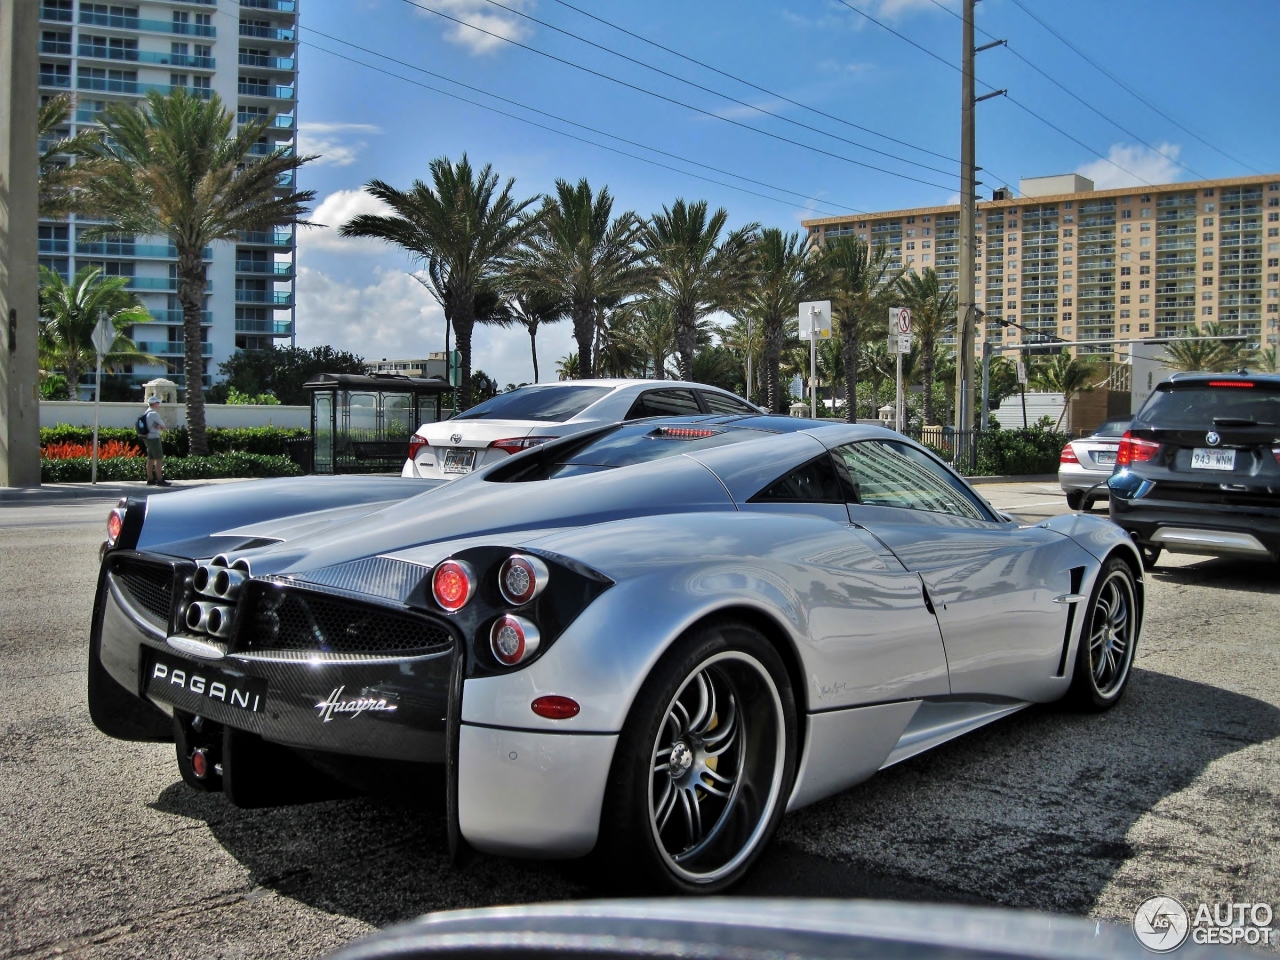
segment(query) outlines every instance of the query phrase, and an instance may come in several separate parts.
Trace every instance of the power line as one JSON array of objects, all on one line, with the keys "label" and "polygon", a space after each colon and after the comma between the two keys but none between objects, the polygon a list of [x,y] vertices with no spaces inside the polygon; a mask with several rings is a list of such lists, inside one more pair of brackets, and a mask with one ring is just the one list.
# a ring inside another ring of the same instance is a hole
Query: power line
[{"label": "power line", "polygon": [[1228,159],[1255,173],[1263,172],[1244,161],[1228,153],[1184,125],[1148,100],[1078,48],[1042,19],[1030,10],[1019,0],[1011,0],[1015,5],[1047,31],[1092,66],[1120,87],[1160,116],[1194,138]]},{"label": "power line", "polygon": [[495,0],[484,0],[489,4],[604,52],[656,73],[760,114],[880,155],[904,163],[947,176],[952,176],[951,171],[915,161],[841,136],[811,125],[765,109],[757,105],[734,97],[611,48]]},{"label": "power line", "polygon": [[957,164],[957,158],[899,139],[793,99],[742,77],[724,70],[704,61],[694,58],[572,4],[564,0],[553,1],[590,19],[676,57],[756,90],[769,96],[818,115],[888,141]]},{"label": "power line", "polygon": [[951,190],[950,186],[936,183],[884,168],[848,157],[728,118],[685,102],[628,82],[485,29],[412,0],[402,0],[407,4],[468,28],[564,65],[647,95],[746,130],[857,166],[890,176],[943,190]]},{"label": "power line", "polygon": [[[1002,44],[1009,53],[1100,117],[1139,143],[1201,179],[1205,177],[1184,163],[1166,153],[1140,137],[1084,99],[1023,55],[1005,40]],[[937,0],[930,0],[935,6],[954,17],[961,19],[956,13]],[[984,30],[980,30],[984,35],[994,40],[995,36]]]},{"label": "power line", "polygon": [[[561,136],[668,170],[774,202],[788,205],[794,209],[794,202],[775,197],[734,184],[727,183],[604,144],[538,122],[431,85],[329,49],[309,41],[301,41],[304,45],[346,61],[430,91],[556,134]],[[691,164],[724,173],[724,175],[763,185],[778,191],[792,194],[817,203],[815,199],[784,188],[778,187],[715,168],[701,163],[651,148],[643,147]],[[324,36],[328,39],[351,46],[356,46],[329,36],[309,27],[303,27],[302,29]],[[520,104],[515,105],[549,116],[555,116]],[[857,208],[841,207],[841,210],[850,210],[855,213],[864,213]],[[401,62],[374,52],[373,55],[399,63]],[[829,215],[840,215],[838,211],[828,210],[814,212],[825,212]],[[603,131],[600,135],[613,137]],[[573,121],[564,120],[564,122],[573,124]],[[563,118],[555,117],[558,121]]]},{"label": "power line", "polygon": [[[1006,99],[1033,117],[1074,142],[1094,155],[1146,185],[1153,186],[1147,180],[1117,163],[1112,159],[1081,141],[1006,93]],[[962,72],[960,67],[954,64],[851,4],[848,0],[838,0],[844,6],[941,63],[958,72]],[[994,89],[991,85],[982,81],[977,81],[989,89]]]}]

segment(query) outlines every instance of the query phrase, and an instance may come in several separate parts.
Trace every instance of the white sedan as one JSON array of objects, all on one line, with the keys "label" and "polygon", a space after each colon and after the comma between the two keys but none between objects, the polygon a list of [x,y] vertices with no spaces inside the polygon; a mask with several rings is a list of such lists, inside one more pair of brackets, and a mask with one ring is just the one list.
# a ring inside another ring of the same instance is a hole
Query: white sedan
[{"label": "white sedan", "polygon": [[730,415],[759,416],[763,411],[734,394],[713,386],[668,380],[600,379],[568,381],[529,385],[492,398],[448,420],[422,424],[411,439],[402,477],[451,480],[543,442],[606,424],[655,416]]}]

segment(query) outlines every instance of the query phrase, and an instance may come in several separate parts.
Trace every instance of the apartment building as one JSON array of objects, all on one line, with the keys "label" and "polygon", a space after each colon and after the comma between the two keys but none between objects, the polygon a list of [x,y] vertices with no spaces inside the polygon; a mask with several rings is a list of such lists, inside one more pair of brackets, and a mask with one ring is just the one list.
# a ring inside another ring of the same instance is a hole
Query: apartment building
[{"label": "apartment building", "polygon": [[[1098,191],[1089,179],[1070,175],[1022,179],[1017,200],[1001,189],[977,207],[977,301],[986,315],[977,336],[997,344],[1080,341],[1076,351],[1121,360],[1129,353],[1123,341],[1186,335],[1201,321],[1219,321],[1228,333],[1248,335],[1252,346],[1275,346],[1280,338],[1280,174]],[[892,266],[919,271],[932,266],[944,282],[957,280],[960,248],[958,204],[804,221],[814,245],[845,234],[886,245]],[[1002,326],[997,318],[1019,323],[1023,329]]]},{"label": "apartment building", "polygon": [[[41,98],[70,92],[77,102],[68,126],[55,134],[59,137],[92,127],[109,103],[140,101],[150,91],[184,87],[194,95],[208,97],[215,91],[241,124],[265,117],[271,122],[254,150],[264,154],[278,146],[295,147],[297,71],[296,0],[140,0],[128,3],[94,3],[83,0],[40,0],[39,78]],[[261,348],[294,334],[295,229],[242,235],[236,243],[222,243],[205,251],[210,270],[203,330],[207,385],[221,363],[239,349]],[[100,265],[106,274],[126,276],[150,312],[152,322],[134,327],[132,336],[143,351],[158,358],[159,365],[136,366],[129,378],[137,384],[161,375],[184,382],[182,314],[176,296],[176,250],[162,237],[120,237],[109,241],[81,239],[93,222],[74,215],[64,220],[41,220],[39,227],[40,262],[68,279],[87,264]],[[282,193],[295,189],[291,179],[279,184]]]}]

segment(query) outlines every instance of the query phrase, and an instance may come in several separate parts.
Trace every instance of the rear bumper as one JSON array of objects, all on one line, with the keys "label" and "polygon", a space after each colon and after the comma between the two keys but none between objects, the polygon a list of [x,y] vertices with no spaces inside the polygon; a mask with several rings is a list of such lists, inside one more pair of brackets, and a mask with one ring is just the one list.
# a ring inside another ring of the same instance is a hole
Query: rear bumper
[{"label": "rear bumper", "polygon": [[1163,548],[1171,552],[1224,556],[1248,556],[1264,559],[1280,560],[1280,516],[1270,516],[1242,510],[1221,509],[1195,504],[1123,499],[1112,493],[1110,518],[1141,544]]},{"label": "rear bumper", "polygon": [[1111,469],[1102,470],[1090,469],[1075,465],[1063,465],[1059,467],[1058,477],[1061,489],[1066,493],[1087,490],[1093,487],[1097,487],[1093,495],[1100,499],[1105,499],[1109,492],[1106,486],[1106,481],[1111,475]]}]

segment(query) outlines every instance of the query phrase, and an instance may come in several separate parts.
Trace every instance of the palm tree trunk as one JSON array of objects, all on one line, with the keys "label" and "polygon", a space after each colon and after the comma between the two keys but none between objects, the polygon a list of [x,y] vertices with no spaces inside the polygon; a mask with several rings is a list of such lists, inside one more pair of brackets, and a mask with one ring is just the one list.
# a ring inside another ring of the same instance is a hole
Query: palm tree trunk
[{"label": "palm tree trunk", "polygon": [[696,318],[692,309],[676,308],[676,335],[679,369],[683,380],[690,383],[693,379],[693,367],[697,333]]},{"label": "palm tree trunk", "polygon": [[539,382],[539,376],[538,361],[536,347],[536,338],[537,322],[528,325],[528,329],[531,341],[531,347],[534,382],[535,384]]},{"label": "palm tree trunk", "polygon": [[592,304],[575,304],[572,313],[575,338],[578,349],[578,379],[588,379],[594,376],[593,350],[596,327],[595,310]]},{"label": "palm tree trunk", "polygon": [[68,400],[78,400],[78,386],[79,370],[76,353],[73,349],[68,356],[66,375],[67,379],[67,396]]},{"label": "palm tree trunk", "polygon": [[177,295],[183,313],[185,397],[189,450],[191,456],[205,456],[208,451],[203,387],[204,361],[201,331],[201,318],[206,281],[206,268],[199,248],[192,249],[180,247],[177,267],[178,279]]},{"label": "palm tree trunk", "polygon": [[934,370],[934,346],[931,338],[926,341],[923,337],[921,343],[922,359],[922,380],[924,389],[923,406],[923,423],[930,425],[935,423],[933,418],[934,406],[932,390]]},{"label": "palm tree trunk", "polygon": [[783,331],[781,317],[763,317],[764,360],[767,407],[771,413],[784,413],[782,406],[783,401],[780,388],[780,374],[779,370]]},{"label": "palm tree trunk", "polygon": [[474,322],[474,289],[469,288],[453,291],[452,323],[456,341],[456,347],[460,354],[461,373],[457,405],[459,411],[468,409],[473,404],[472,355],[471,351]]},{"label": "palm tree trunk", "polygon": [[856,394],[858,374],[858,340],[856,327],[847,323],[841,325],[841,348],[845,377],[845,388],[848,399],[845,406],[845,422],[850,423],[857,423]]}]

